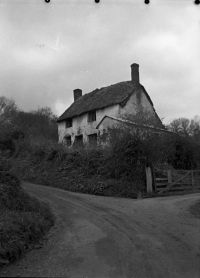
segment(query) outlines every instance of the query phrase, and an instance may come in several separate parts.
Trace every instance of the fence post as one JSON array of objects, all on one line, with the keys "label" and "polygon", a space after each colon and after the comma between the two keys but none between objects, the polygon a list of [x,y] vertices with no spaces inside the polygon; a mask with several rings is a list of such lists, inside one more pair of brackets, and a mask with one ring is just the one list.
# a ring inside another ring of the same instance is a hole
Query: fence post
[{"label": "fence post", "polygon": [[194,193],[194,175],[193,170],[191,170],[191,174],[192,182],[192,190]]},{"label": "fence post", "polygon": [[168,183],[172,183],[172,171],[170,170],[167,171]]},{"label": "fence post", "polygon": [[147,193],[152,193],[153,189],[152,183],[153,181],[152,176],[152,172],[151,167],[147,167],[145,168],[146,174],[146,183]]}]

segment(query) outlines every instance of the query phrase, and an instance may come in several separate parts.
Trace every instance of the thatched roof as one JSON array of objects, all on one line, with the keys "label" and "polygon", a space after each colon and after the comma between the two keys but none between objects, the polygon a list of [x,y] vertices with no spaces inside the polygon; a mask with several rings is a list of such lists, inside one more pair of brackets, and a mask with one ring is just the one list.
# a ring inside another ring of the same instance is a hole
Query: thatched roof
[{"label": "thatched roof", "polygon": [[102,89],[97,89],[89,93],[84,95],[77,100],[59,117],[57,121],[60,122],[67,119],[68,118],[72,118],[88,112],[94,110],[100,109],[117,104],[125,105],[127,101],[131,95],[137,92],[137,90],[142,88],[145,94],[152,105],[153,107],[153,104],[149,96],[143,86],[139,84],[137,85],[135,84],[131,81],[124,81],[126,82],[121,82],[116,84],[101,88]]}]

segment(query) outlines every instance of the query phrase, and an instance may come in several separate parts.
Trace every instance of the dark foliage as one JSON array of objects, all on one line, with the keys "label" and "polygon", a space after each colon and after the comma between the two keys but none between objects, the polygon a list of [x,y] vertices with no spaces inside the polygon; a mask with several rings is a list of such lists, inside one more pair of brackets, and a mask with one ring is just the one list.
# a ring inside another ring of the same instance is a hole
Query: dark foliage
[{"label": "dark foliage", "polygon": [[18,258],[27,250],[35,246],[34,244],[38,243],[53,224],[54,222],[54,218],[47,205],[38,201],[37,199],[29,196],[22,188],[18,179],[7,171],[10,165],[7,161],[1,159],[0,168],[0,236],[0,266],[13,261]]},{"label": "dark foliage", "polygon": [[38,109],[37,111],[27,112],[19,111],[15,105],[14,101],[8,99],[4,97],[0,97],[0,152],[1,152],[8,157],[12,156],[16,156],[21,151],[19,147],[26,145],[26,144],[30,145],[33,143],[39,145],[46,143],[57,142],[57,129],[56,118],[51,109],[47,107]]},{"label": "dark foliage", "polygon": [[12,162],[12,171],[23,179],[39,183],[58,187],[77,192],[89,193],[99,195],[133,197],[142,192],[145,192],[145,166],[150,165],[153,167],[164,163],[172,166],[177,169],[193,169],[199,167],[200,157],[200,149],[198,144],[190,138],[186,138],[175,134],[154,134],[135,132],[134,134],[127,130],[120,130],[116,129],[111,132],[110,137],[111,145],[104,148],[91,148],[73,149],[69,150],[60,145],[54,144],[43,145],[31,144],[22,145],[20,153]]}]

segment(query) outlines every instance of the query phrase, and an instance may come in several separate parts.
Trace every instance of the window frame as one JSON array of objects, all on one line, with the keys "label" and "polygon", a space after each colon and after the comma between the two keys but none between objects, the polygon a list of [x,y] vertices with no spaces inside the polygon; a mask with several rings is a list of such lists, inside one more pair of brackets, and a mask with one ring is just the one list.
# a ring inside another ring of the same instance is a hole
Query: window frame
[{"label": "window frame", "polygon": [[65,128],[69,128],[72,127],[73,119],[71,118],[69,118],[65,120]]},{"label": "window frame", "polygon": [[[73,145],[76,147],[82,147],[84,145],[83,142],[83,134],[79,134],[81,135],[76,135],[74,141]],[[80,139],[81,137],[81,141]]]},{"label": "window frame", "polygon": [[88,122],[92,122],[96,121],[96,110],[91,110],[93,111],[89,111],[88,114]]},{"label": "window frame", "polygon": [[72,146],[72,139],[71,135],[66,135],[64,138],[64,144],[69,147]]}]

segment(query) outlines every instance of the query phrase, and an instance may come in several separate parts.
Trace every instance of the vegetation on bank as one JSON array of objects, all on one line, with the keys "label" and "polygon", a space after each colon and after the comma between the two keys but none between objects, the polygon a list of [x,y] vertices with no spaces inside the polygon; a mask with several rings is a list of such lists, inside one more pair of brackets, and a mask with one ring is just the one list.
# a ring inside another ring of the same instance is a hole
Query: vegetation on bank
[{"label": "vegetation on bank", "polygon": [[134,135],[128,129],[120,130],[113,130],[110,134],[110,146],[103,148],[87,148],[81,149],[73,148],[70,150],[61,145],[57,144],[57,129],[56,118],[49,108],[42,108],[36,111],[28,112],[19,111],[12,100],[0,99],[0,150],[3,156],[10,161],[12,173],[25,180],[58,187],[73,191],[110,196],[137,197],[137,195],[145,192],[145,171],[144,169],[146,165],[156,166],[160,164],[166,164],[177,169],[194,169],[200,167],[200,122],[198,118],[192,120],[182,119],[172,121],[167,128],[177,133],[173,135],[167,134],[141,134],[137,130]]},{"label": "vegetation on bank", "polygon": [[198,144],[192,140],[169,134],[155,135],[152,134],[141,137],[138,133],[132,134],[128,131],[123,131],[115,130],[112,139],[112,145],[102,148],[67,149],[63,146],[57,144],[37,145],[23,144],[18,156],[12,159],[12,172],[17,175],[22,179],[38,183],[54,186],[73,191],[106,196],[116,196],[136,198],[137,196],[145,193],[146,187],[145,166],[149,165],[153,167],[162,164],[166,164],[177,169],[193,169],[199,167],[200,163],[200,148]]},{"label": "vegetation on bank", "polygon": [[[113,152],[108,150],[96,149],[86,149],[67,150],[61,146],[55,145],[49,146],[37,147],[38,148],[33,147],[32,151],[28,153],[25,150],[23,155],[12,160],[12,172],[19,175],[18,176],[22,179],[37,183],[53,186],[72,191],[105,196],[119,196],[136,198],[138,191],[144,190],[145,186],[145,177],[143,172],[140,167],[135,167],[129,172],[127,168],[124,172],[125,164],[121,167],[118,163],[117,157],[113,157]],[[112,163],[111,162],[112,156],[113,158]]]},{"label": "vegetation on bank", "polygon": [[9,164],[1,159],[0,162],[0,266],[2,266],[17,259],[28,250],[32,248],[37,244],[39,244],[42,238],[54,223],[54,218],[47,204],[40,202],[35,198],[27,194],[20,185],[20,180],[8,172]]}]

